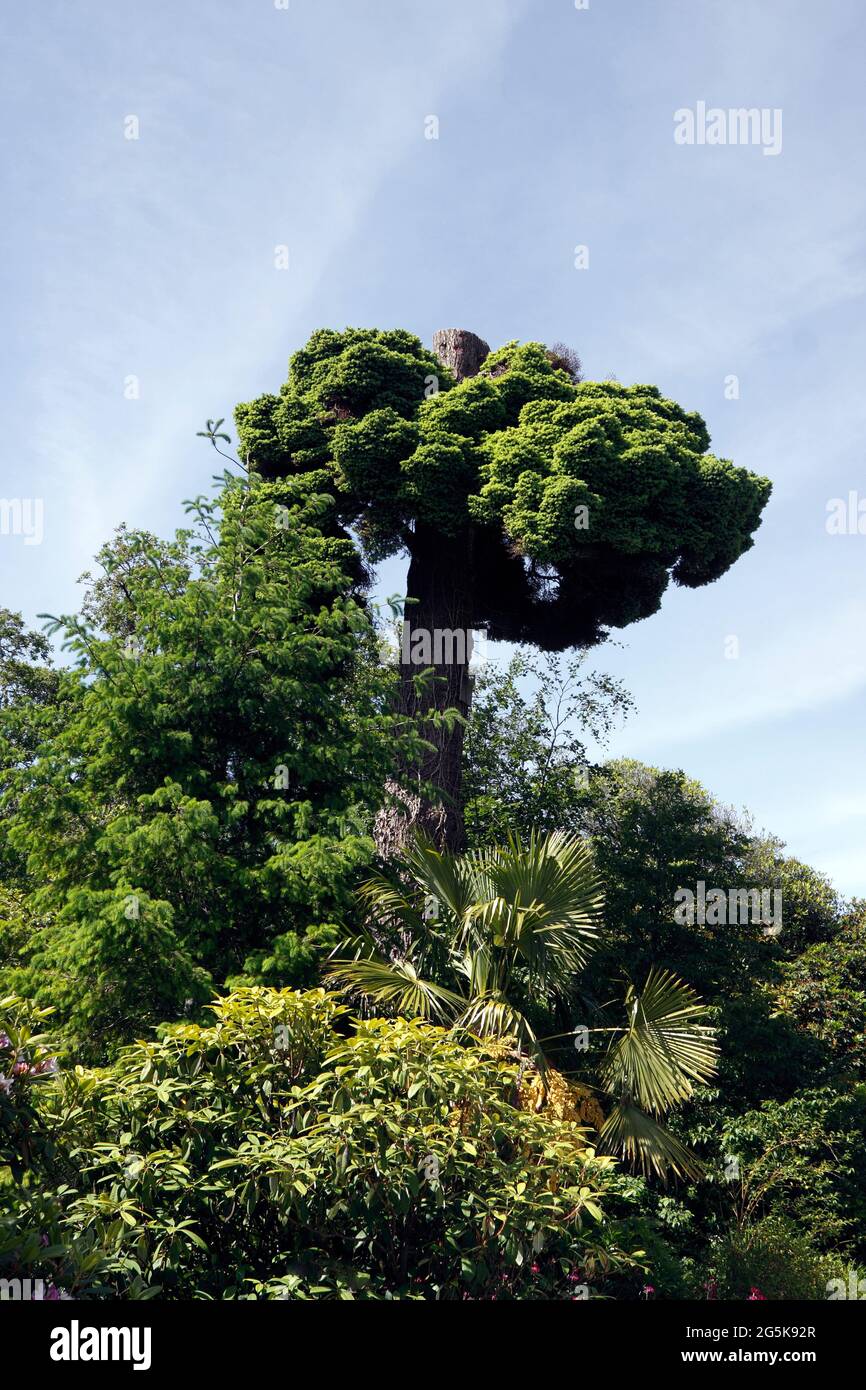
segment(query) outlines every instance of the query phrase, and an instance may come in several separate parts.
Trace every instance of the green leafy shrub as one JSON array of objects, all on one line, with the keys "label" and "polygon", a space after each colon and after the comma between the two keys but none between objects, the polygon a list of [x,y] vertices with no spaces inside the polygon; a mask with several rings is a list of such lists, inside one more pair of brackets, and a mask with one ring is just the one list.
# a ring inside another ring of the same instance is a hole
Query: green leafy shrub
[{"label": "green leafy shrub", "polygon": [[641,1257],[625,1253],[604,1214],[605,1201],[623,1187],[613,1159],[595,1156],[581,1127],[516,1107],[518,1065],[502,1047],[466,1046],[452,1034],[417,1020],[367,1020],[350,1033],[346,1010],[321,989],[304,994],[249,987],[216,1002],[211,1025],[174,1025],[157,1041],[129,1046],[104,1070],[65,1069],[24,1093],[15,1083],[0,1099],[5,1116],[26,1114],[29,1131],[51,1139],[54,1163],[46,1163],[37,1146],[18,1183],[6,1189],[5,1266],[28,1260],[31,1271],[79,1297],[249,1298],[560,1298],[603,1289],[607,1275]]},{"label": "green leafy shrub", "polygon": [[828,1285],[831,1280],[845,1276],[844,1262],[837,1258],[821,1255],[795,1224],[776,1217],[768,1217],[751,1227],[731,1232],[719,1242],[713,1254],[708,1283],[711,1293],[720,1299],[743,1300],[759,1294],[768,1300],[820,1300],[828,1298]]},{"label": "green leafy shrub", "polygon": [[820,1250],[846,1250],[856,1259],[865,1256],[864,1227],[866,1220],[866,1176],[863,1169],[863,1151],[866,1144],[866,1087],[859,1086],[850,1094],[827,1088],[801,1091],[784,1103],[767,1101],[758,1109],[729,1120],[723,1130],[722,1151],[738,1158],[739,1177],[735,1183],[726,1185],[743,1221],[758,1212],[794,1223]]},{"label": "green leafy shrub", "polygon": [[642,1269],[622,1270],[611,1276],[610,1287],[612,1296],[622,1299],[650,1298],[657,1299],[686,1299],[689,1295],[688,1278],[685,1264],[659,1229],[657,1223],[648,1215],[626,1217],[620,1227],[621,1238],[627,1247],[637,1246],[643,1250]]}]

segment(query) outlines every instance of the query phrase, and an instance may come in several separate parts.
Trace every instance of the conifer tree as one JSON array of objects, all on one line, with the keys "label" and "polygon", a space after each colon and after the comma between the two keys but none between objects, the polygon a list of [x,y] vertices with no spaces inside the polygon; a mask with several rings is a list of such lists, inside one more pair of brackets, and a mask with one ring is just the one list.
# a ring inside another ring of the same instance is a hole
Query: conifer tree
[{"label": "conifer tree", "polygon": [[[269,479],[327,470],[342,524],[356,532],[370,563],[401,552],[409,555],[404,640],[401,646],[401,708],[408,715],[469,710],[469,632],[484,629],[489,639],[531,643],[548,651],[592,647],[609,632],[655,613],[670,581],[693,588],[718,579],[749,546],[770,492],[770,482],[709,453],[709,435],[701,417],[664,398],[655,386],[578,381],[573,358],[537,343],[509,343],[492,353],[481,339],[460,329],[437,333],[432,354],[408,331],[318,330],[291,359],[289,377],[280,391],[239,407],[236,414],[243,450],[251,466]],[[441,718],[429,726],[430,750],[416,771],[417,789],[433,785],[433,798],[415,798],[379,837],[385,851],[399,846],[409,820],[418,819],[441,843],[457,849],[462,841],[460,802],[462,724]]]}]

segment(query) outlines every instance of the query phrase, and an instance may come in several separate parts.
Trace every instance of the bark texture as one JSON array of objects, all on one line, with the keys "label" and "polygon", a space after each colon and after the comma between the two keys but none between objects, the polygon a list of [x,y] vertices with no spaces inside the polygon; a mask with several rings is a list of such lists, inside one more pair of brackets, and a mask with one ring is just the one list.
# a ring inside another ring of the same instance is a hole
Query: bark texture
[{"label": "bark texture", "polygon": [[462,329],[442,329],[435,332],[433,336],[433,349],[440,361],[449,368],[458,381],[476,375],[480,367],[490,351],[489,345],[477,335]]},{"label": "bark texture", "polygon": [[[471,679],[468,667],[471,654],[470,630],[473,619],[474,534],[469,526],[455,538],[445,536],[419,519],[414,528],[407,582],[407,597],[416,601],[406,604],[401,651],[400,710],[413,717],[430,709],[455,708],[466,718],[471,705]],[[411,774],[419,789],[410,791],[395,780],[388,783],[389,804],[378,814],[374,831],[378,852],[387,859],[400,854],[416,829],[420,829],[441,848],[454,852],[464,847],[461,789],[463,726],[458,723],[451,729],[426,727],[423,733],[434,749]],[[433,346],[438,357],[459,381],[476,374],[490,350],[486,342],[467,330],[447,329],[434,333]],[[433,678],[419,691],[415,678],[426,668],[433,667]],[[420,782],[431,782],[438,792],[431,801],[420,795]]]}]

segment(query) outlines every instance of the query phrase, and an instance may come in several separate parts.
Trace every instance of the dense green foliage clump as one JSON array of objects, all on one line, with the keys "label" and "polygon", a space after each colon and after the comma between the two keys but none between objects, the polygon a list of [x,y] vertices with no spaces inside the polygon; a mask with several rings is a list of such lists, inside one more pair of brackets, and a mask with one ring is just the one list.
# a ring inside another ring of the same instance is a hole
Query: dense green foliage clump
[{"label": "dense green foliage clump", "polygon": [[[175,1026],[160,1040],[126,1048],[109,1068],[27,1077],[0,1096],[0,1159],[21,1168],[21,1134],[28,1135],[28,1156],[17,1200],[0,1229],[0,1277],[41,1277],[76,1298],[507,1298],[586,1297],[603,1289],[609,1273],[639,1266],[641,1254],[620,1249],[615,1227],[603,1221],[605,1203],[622,1186],[611,1161],[594,1154],[587,1130],[517,1107],[518,1059],[481,1045],[467,1046],[442,1030],[420,1022],[371,1020],[346,1033],[345,1010],[321,990],[300,994],[251,987],[218,1001],[210,1024]],[[33,1012],[7,999],[3,1012],[16,1056],[45,1057],[48,1039],[28,1032]]]},{"label": "dense green foliage clump", "polygon": [[[330,477],[340,523],[357,535],[369,562],[400,553],[409,556],[400,676],[400,708],[414,719],[456,710],[462,719],[426,728],[434,750],[419,766],[397,768],[422,805],[414,818],[442,848],[464,848],[461,745],[473,692],[468,670],[470,634],[482,628],[491,639],[526,642],[551,651],[598,643],[609,631],[654,614],[670,581],[695,588],[719,578],[749,547],[770,493],[770,482],[709,453],[709,437],[703,419],[664,398],[655,386],[578,382],[561,354],[538,343],[509,343],[491,354],[481,339],[473,339],[472,357],[445,354],[456,374],[404,330],[319,330],[292,359],[283,388],[237,408],[236,419],[247,466],[268,478],[296,477],[322,470]],[[387,838],[389,845],[405,846],[408,836],[395,813]],[[435,638],[458,633],[459,654],[437,652]]]},{"label": "dense green foliage clump", "polygon": [[[376,660],[377,638],[369,615],[353,595],[353,547],[326,533],[329,501],[309,476],[299,483],[226,478],[214,500],[194,503],[194,526],[163,546],[144,534],[124,534],[100,556],[106,571],[82,617],[57,622],[76,663],[57,677],[52,697],[25,687],[0,718],[8,762],[0,774],[4,810],[3,853],[15,863],[28,901],[9,901],[16,945],[7,942],[8,986],[56,1006],[86,1056],[206,1002],[215,986],[234,976],[299,984],[316,979],[317,944],[333,944],[336,932],[326,924],[350,900],[353,878],[372,856],[371,820],[396,749],[412,732],[399,728],[389,700],[394,678]],[[19,730],[30,719],[29,743]]]},{"label": "dense green foliage clump", "polygon": [[690,587],[716,580],[750,545],[771,485],[711,453],[703,419],[664,399],[656,387],[573,381],[553,353],[538,343],[509,343],[484,359],[477,374],[456,384],[447,369],[408,332],[351,329],[317,332],[291,360],[289,379],[281,390],[238,408],[236,417],[248,463],[270,478],[326,467],[334,480],[343,520],[355,524],[374,559],[403,550],[419,559],[426,530],[436,532],[444,559],[448,540],[462,540],[469,622],[498,638],[533,641],[556,649],[597,640],[604,625],[622,626],[656,611],[670,579]]}]

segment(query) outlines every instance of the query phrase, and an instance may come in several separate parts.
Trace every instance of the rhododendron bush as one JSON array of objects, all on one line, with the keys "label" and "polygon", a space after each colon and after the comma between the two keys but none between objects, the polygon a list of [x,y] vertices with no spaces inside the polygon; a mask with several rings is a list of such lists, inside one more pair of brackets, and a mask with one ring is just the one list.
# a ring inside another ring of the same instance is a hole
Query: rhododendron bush
[{"label": "rhododendron bush", "polygon": [[612,1159],[594,1154],[591,1128],[556,1116],[555,1109],[520,1108],[520,1066],[504,1046],[465,1045],[448,1032],[420,1021],[372,1019],[353,1023],[344,1005],[322,990],[300,993],[254,987],[217,1000],[208,1025],[173,1025],[157,1040],[128,1046],[108,1068],[84,1069],[67,1056],[56,1069],[42,1031],[47,1019],[19,1001],[4,1000],[4,1035],[23,1067],[0,1095],[1,1163],[14,1163],[18,1180],[2,1189],[2,1276],[37,1277],[75,1298],[567,1298],[585,1298],[603,1291],[607,1279],[641,1265],[641,1251],[620,1249],[616,1223],[605,1219],[608,1202],[622,1205],[628,1184]]}]

